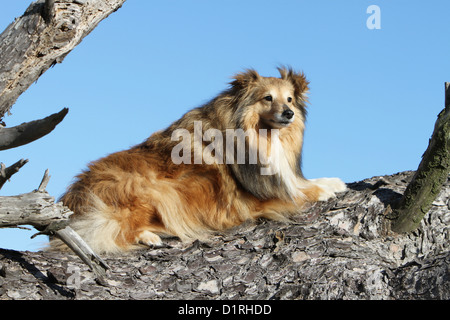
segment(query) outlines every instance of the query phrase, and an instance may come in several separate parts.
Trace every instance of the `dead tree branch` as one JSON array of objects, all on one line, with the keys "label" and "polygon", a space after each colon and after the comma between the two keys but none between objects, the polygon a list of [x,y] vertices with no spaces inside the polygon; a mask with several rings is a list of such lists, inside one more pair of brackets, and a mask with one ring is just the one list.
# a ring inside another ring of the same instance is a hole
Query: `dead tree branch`
[{"label": "dead tree branch", "polygon": [[67,226],[69,217],[73,213],[60,202],[55,204],[55,199],[46,192],[45,188],[49,180],[48,170],[47,169],[37,190],[25,194],[14,196],[0,196],[0,228],[9,227],[16,227],[22,225],[30,225],[36,228],[39,232],[32,237],[41,234],[50,235],[58,237],[72,249],[91,269],[96,275],[98,283],[104,283],[106,272],[108,265],[98,256],[91,249],[77,233]]},{"label": "dead tree branch", "polygon": [[68,109],[64,108],[59,112],[51,115],[43,119],[33,121],[21,124],[15,127],[9,128],[4,128],[0,127],[0,150],[4,150],[14,148],[23,145],[27,144],[40,138],[46,135],[52,131],[64,118],[68,114]]},{"label": "dead tree branch", "polygon": [[13,174],[17,173],[20,169],[22,167],[28,162],[28,159],[22,159],[20,160],[9,167],[7,167],[2,163],[0,163],[0,190],[6,182],[10,179]]},{"label": "dead tree branch", "polygon": [[60,203],[54,203],[55,198],[44,192],[38,192],[35,191],[15,196],[0,196],[0,227],[14,227],[18,225],[31,225],[39,230],[43,230],[54,221],[59,221],[63,219],[67,219],[71,212]]},{"label": "dead tree branch", "polygon": [[10,24],[0,36],[0,119],[8,112],[19,96],[47,70],[57,63],[61,63],[68,53],[104,19],[121,7],[125,0],[95,0],[85,1],[61,0],[57,1],[39,0],[32,3],[23,15]]},{"label": "dead tree branch", "polygon": [[106,262],[94,252],[78,234],[70,227],[66,226],[65,228],[59,229],[49,234],[53,234],[56,236],[66,244],[74,253],[80,257],[83,262],[89,266],[96,276],[96,280],[99,284],[103,285],[107,284],[106,278],[106,273],[110,268]]},{"label": "dead tree branch", "polygon": [[51,176],[48,174],[49,172],[48,168],[45,172],[40,184],[37,190],[39,192],[45,192],[45,190],[47,186]]}]

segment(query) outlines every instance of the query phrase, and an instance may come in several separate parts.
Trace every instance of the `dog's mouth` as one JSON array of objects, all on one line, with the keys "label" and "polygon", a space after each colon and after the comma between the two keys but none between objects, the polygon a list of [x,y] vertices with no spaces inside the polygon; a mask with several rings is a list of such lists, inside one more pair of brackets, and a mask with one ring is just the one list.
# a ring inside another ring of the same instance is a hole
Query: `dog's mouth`
[{"label": "dog's mouth", "polygon": [[294,118],[288,119],[279,115],[276,115],[276,114],[272,117],[266,118],[262,118],[263,121],[269,126],[276,129],[286,128],[287,127],[293,122]]},{"label": "dog's mouth", "polygon": [[283,120],[279,121],[278,119],[278,121],[273,119],[269,119],[270,124],[275,127],[286,127],[288,126],[293,122],[289,120]]}]

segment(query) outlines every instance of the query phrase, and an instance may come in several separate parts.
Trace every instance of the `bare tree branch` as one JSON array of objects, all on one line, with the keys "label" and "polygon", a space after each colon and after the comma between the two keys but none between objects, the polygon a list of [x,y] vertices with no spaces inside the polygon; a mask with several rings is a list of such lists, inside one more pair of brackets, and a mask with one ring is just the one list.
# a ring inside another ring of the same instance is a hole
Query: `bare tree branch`
[{"label": "bare tree branch", "polygon": [[23,15],[10,24],[0,36],[0,119],[7,113],[20,95],[47,70],[52,66],[63,61],[66,55],[105,18],[121,7],[125,0],[95,0],[85,1],[61,0],[57,1],[39,0],[32,3]]},{"label": "bare tree branch", "polygon": [[48,175],[49,171],[47,168],[46,170],[43,177],[41,182],[37,190],[39,192],[45,192],[46,187],[49,181],[51,176]]},{"label": "bare tree branch", "polygon": [[4,183],[10,179],[12,175],[18,172],[20,168],[24,166],[28,161],[28,159],[22,159],[20,160],[9,167],[7,169],[6,166],[2,163],[0,163],[0,189],[3,187]]},{"label": "bare tree branch", "polygon": [[68,226],[66,227],[55,231],[54,234],[68,246],[74,252],[80,257],[83,262],[87,264],[96,275],[96,281],[102,285],[106,285],[107,282],[105,278],[107,274],[106,275],[106,271],[110,269],[107,263],[90,248],[86,243],[71,227]]},{"label": "bare tree branch", "polygon": [[72,212],[60,202],[55,204],[55,199],[46,192],[45,188],[50,178],[47,169],[37,190],[25,194],[14,196],[0,196],[0,228],[7,227],[16,227],[20,225],[30,225],[36,228],[39,232],[32,237],[41,234],[56,236],[69,246],[92,270],[96,274],[97,280],[100,284],[105,283],[106,272],[109,267],[84,241],[75,231],[68,226],[68,220]]},{"label": "bare tree branch", "polygon": [[15,127],[9,128],[0,128],[0,150],[4,150],[14,148],[23,145],[27,144],[40,138],[46,135],[52,131],[64,118],[68,112],[68,108],[64,108],[59,112],[51,115],[43,119],[33,121],[21,124]]},{"label": "bare tree branch", "polygon": [[5,227],[14,227],[18,225],[31,225],[39,230],[43,230],[54,221],[66,220],[72,212],[60,203],[54,203],[55,199],[46,192],[33,191],[28,193],[14,196],[0,196],[0,228]]}]

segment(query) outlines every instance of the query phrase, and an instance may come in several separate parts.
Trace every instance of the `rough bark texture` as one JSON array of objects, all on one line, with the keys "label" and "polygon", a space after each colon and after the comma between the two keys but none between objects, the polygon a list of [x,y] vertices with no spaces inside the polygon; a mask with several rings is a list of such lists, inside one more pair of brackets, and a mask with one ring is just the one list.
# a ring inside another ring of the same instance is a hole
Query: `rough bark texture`
[{"label": "rough bark texture", "polygon": [[32,3],[23,15],[8,26],[0,36],[0,119],[8,112],[19,96],[49,68],[57,63],[62,62],[69,52],[103,20],[113,12],[119,9],[126,0],[60,0],[50,1],[40,0]]},{"label": "rough bark texture", "polygon": [[450,89],[449,91],[450,83],[445,82],[445,107],[438,116],[432,136],[429,142],[429,145],[423,156],[420,164],[410,184],[407,188],[399,204],[394,213],[395,219],[392,228],[396,233],[409,232],[415,229],[419,226],[422,219],[429,210],[436,197],[440,192],[442,186],[445,182],[450,171]]},{"label": "rough bark texture", "polygon": [[312,205],[291,224],[287,224],[264,220],[248,223],[212,238],[208,243],[181,244],[177,239],[167,239],[168,247],[143,250],[105,259],[110,267],[105,285],[99,285],[91,271],[75,256],[69,253],[51,252],[19,252],[0,249],[0,299],[450,299],[450,227],[450,210],[449,205],[450,183],[448,179],[417,231],[404,235],[393,234],[389,229],[390,221],[386,219],[392,205],[399,200],[414,172],[404,172],[392,176],[376,177],[356,183],[349,184],[350,190],[336,199]]},{"label": "rough bark texture", "polygon": [[41,230],[42,230],[53,222],[68,219],[71,212],[68,208],[63,206],[61,202],[55,204],[55,199],[46,192],[35,191],[15,196],[0,196],[0,228],[5,227],[12,227],[20,225],[31,225]]}]

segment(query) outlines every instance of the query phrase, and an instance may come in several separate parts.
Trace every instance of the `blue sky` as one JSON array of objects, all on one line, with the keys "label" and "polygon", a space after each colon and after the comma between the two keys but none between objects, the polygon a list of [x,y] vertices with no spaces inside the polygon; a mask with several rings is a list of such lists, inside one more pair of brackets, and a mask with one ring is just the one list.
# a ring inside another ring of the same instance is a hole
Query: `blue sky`
[{"label": "blue sky", "polygon": [[[164,128],[189,110],[209,100],[226,88],[232,75],[246,68],[254,68],[265,76],[277,76],[276,66],[283,64],[304,71],[310,82],[310,104],[305,137],[303,169],[306,178],[339,177],[348,183],[370,177],[416,169],[427,146],[437,115],[443,108],[445,81],[450,81],[450,41],[446,38],[450,1],[376,0],[307,1],[293,0],[268,1],[264,0],[206,0],[174,1],[127,0],[122,8],[105,20],[70,53],[62,63],[49,70],[20,97],[12,109],[12,115],[4,119],[9,126],[45,117],[66,107],[70,110],[64,121],[49,135],[28,145],[1,152],[0,161],[9,165],[24,157],[30,160],[0,191],[1,196],[25,193],[37,188],[47,167],[52,177],[47,188],[50,194],[59,198],[74,177],[91,161],[142,142],[153,132]],[[29,238],[34,232],[15,229],[1,229],[0,234],[0,247],[22,250],[38,250],[46,241],[46,237]],[[31,1],[3,1],[0,16],[0,32],[25,11]],[[370,5],[378,5],[381,13],[381,29],[367,29],[366,22],[370,15],[366,11]]]}]

